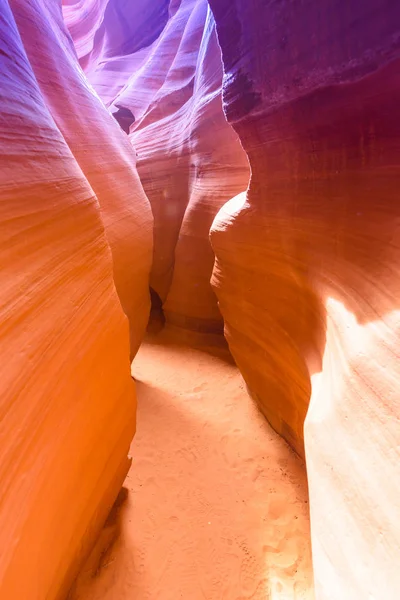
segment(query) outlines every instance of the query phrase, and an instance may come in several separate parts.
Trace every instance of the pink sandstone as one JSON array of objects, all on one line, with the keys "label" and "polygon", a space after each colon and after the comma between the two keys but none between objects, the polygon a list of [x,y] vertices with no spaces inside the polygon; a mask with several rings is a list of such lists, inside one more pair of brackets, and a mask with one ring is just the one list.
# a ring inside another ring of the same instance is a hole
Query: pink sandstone
[{"label": "pink sandstone", "polygon": [[399,5],[394,2],[298,2],[265,0],[210,0],[225,63],[224,94],[226,114],[238,133],[249,158],[252,174],[249,192],[231,203],[218,215],[210,234],[217,259],[213,282],[220,304],[230,347],[251,391],[272,425],[301,453],[303,444],[303,424],[311,393],[311,403],[305,426],[305,450],[310,490],[311,526],[317,600],[397,600],[400,583],[398,565],[400,558],[400,495],[399,360],[399,248],[398,241],[399,99]]}]

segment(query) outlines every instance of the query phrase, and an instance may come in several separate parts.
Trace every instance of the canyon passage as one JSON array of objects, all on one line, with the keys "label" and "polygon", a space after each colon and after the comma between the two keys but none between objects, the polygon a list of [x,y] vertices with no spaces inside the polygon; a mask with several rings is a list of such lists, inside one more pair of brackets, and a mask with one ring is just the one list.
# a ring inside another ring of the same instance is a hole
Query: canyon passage
[{"label": "canyon passage", "polygon": [[303,462],[269,426],[246,392],[243,380],[225,349],[206,345],[203,338],[192,334],[182,342],[176,332],[164,331],[157,336],[150,337],[142,346],[133,364],[132,372],[136,381],[138,400],[137,432],[131,450],[133,465],[124,485],[121,501],[102,533],[94,550],[71,592],[71,600],[177,599],[290,598],[313,600],[313,591],[307,486]]},{"label": "canyon passage", "polygon": [[298,0],[0,0],[0,510],[0,597],[9,600],[245,600],[399,600],[400,591],[400,310],[399,171],[400,155],[400,4],[394,0]]}]

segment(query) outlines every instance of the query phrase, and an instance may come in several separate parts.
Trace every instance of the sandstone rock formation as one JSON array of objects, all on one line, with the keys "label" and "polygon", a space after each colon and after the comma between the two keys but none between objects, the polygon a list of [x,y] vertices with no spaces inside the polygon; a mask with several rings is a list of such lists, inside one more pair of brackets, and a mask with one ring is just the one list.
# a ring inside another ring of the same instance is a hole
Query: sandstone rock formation
[{"label": "sandstone rock formation", "polygon": [[134,355],[144,333],[149,307],[149,282],[170,323],[207,332],[220,331],[223,321],[229,346],[250,391],[270,423],[307,462],[317,600],[398,600],[400,548],[399,308],[398,185],[400,120],[397,115],[400,96],[400,8],[394,0],[278,2],[267,0],[63,0],[63,7],[53,0],[0,0],[1,295],[1,420],[0,597],[9,600],[62,599],[116,496],[127,468],[127,452],[135,427],[135,393],[129,374],[129,350]]},{"label": "sandstone rock formation", "polygon": [[149,206],[135,168],[135,155],[128,141],[88,85],[78,65],[73,45],[65,30],[60,6],[53,2],[42,0],[28,3],[22,0],[12,0],[11,4],[27,55],[46,102],[55,121],[93,190],[100,204],[107,237],[113,256],[115,282],[122,306],[130,321],[131,341],[131,356],[136,353],[144,333],[149,313],[148,275],[151,264],[152,246],[152,218]]},{"label": "sandstone rock formation", "polygon": [[[247,187],[249,176],[248,161],[235,133],[225,120],[221,100],[222,66],[213,17],[205,0],[185,0],[171,3],[166,12],[166,2],[142,3],[141,12],[134,3],[130,5],[111,0],[107,4],[107,14],[101,23],[93,17],[91,51],[78,37],[85,39],[85,29],[79,31],[74,14],[80,10],[79,4],[65,6],[66,18],[81,54],[81,62],[91,83],[111,110],[129,109],[135,118],[130,127],[130,139],[138,154],[138,170],[154,214],[154,258],[150,285],[162,300],[167,320],[180,326],[207,331],[222,331],[222,320],[209,282],[214,260],[208,237],[213,218],[221,206],[230,198]],[[164,25],[161,35],[158,28]]]},{"label": "sandstone rock formation", "polygon": [[400,98],[399,71],[399,26],[400,8],[396,2],[297,3],[256,0],[211,0],[224,60],[224,97],[226,114],[238,133],[251,163],[252,176],[249,192],[231,201],[218,215],[211,236],[217,258],[213,281],[220,303],[230,347],[250,389],[272,424],[300,453],[302,449],[302,425],[312,388],[311,406],[306,423],[305,447],[309,478],[316,592],[317,600],[397,599],[399,588],[400,533],[399,508],[400,489],[399,364],[399,248],[398,239],[399,121],[397,106]]},{"label": "sandstone rock formation", "polygon": [[147,58],[153,44],[158,38],[168,22],[169,15],[174,14],[182,0],[136,0],[132,3],[128,0],[62,0],[64,20],[73,39],[80,62],[102,98],[107,98],[107,106]]},{"label": "sandstone rock formation", "polygon": [[35,600],[64,598],[75,574],[110,509],[128,469],[127,453],[135,428],[135,390],[130,376],[128,324],[115,288],[113,277],[126,312],[130,305],[139,325],[131,329],[136,342],[146,315],[145,281],[151,247],[149,239],[150,212],[133,167],[132,152],[119,128],[88,87],[74,57],[71,41],[61,21],[61,7],[50,0],[0,0],[0,175],[1,271],[0,335],[2,352],[0,386],[1,410],[0,597],[10,600]]}]

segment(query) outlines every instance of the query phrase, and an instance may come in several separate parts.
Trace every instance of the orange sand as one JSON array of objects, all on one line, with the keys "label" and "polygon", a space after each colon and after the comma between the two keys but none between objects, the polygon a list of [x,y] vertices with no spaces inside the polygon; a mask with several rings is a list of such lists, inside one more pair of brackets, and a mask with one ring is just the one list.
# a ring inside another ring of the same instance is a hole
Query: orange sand
[{"label": "orange sand", "polygon": [[137,433],[132,445],[133,465],[117,504],[104,529],[98,545],[82,572],[70,596],[71,600],[313,600],[307,489],[304,464],[271,429],[248,396],[242,378],[223,350],[188,347],[172,340],[170,334],[163,332],[142,345],[132,369],[138,389],[138,420]]}]

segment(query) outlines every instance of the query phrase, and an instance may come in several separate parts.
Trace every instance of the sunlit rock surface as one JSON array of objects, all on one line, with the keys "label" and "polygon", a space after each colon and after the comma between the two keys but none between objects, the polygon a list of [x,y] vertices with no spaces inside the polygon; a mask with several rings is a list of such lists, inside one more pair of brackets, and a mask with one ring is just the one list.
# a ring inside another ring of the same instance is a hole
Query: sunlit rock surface
[{"label": "sunlit rock surface", "polygon": [[[131,268],[135,272],[135,260],[145,260],[151,249],[144,230],[150,226],[149,208],[140,189],[122,133],[84,82],[82,73],[77,70],[70,39],[62,26],[61,7],[51,1],[0,0],[0,222],[1,226],[0,319],[1,360],[0,392],[1,420],[0,424],[1,484],[0,521],[0,597],[9,600],[48,600],[64,598],[73,578],[110,510],[128,469],[127,453],[135,428],[135,390],[130,374],[128,322],[122,310],[113,278],[123,301],[124,290],[121,269],[130,260],[124,253],[131,251]],[[126,275],[126,281],[136,276],[138,289],[144,288],[144,273]],[[127,234],[141,238],[132,245],[123,241]],[[142,221],[137,224],[132,217],[139,207]],[[124,221],[129,231],[119,230],[118,220]],[[135,249],[141,242],[140,255]]]},{"label": "sunlit rock surface", "polygon": [[63,15],[76,49],[62,22],[61,5],[50,0],[0,0],[0,104],[2,301],[1,452],[2,500],[0,506],[0,598],[30,600],[62,598],[114,500],[127,468],[127,452],[134,430],[134,392],[129,374],[129,317],[132,355],[140,343],[148,313],[148,281],[152,250],[152,214],[135,170],[135,161],[154,214],[154,253],[150,285],[162,302],[169,322],[202,331],[219,331],[223,323],[209,282],[214,259],[208,240],[210,225],[215,261],[212,279],[230,348],[251,392],[270,423],[307,460],[317,600],[398,600],[400,587],[399,334],[399,248],[398,239],[400,7],[394,0],[338,1],[209,0],[105,0],[63,0]]},{"label": "sunlit rock surface", "polygon": [[62,0],[64,20],[73,39],[80,62],[102,97],[112,100],[123,87],[139,66],[143,64],[151,50],[153,42],[157,40],[168,21],[169,17],[179,6],[181,0],[126,0]]},{"label": "sunlit rock surface", "polygon": [[152,254],[152,217],[150,208],[135,168],[135,154],[126,137],[88,85],[77,63],[76,55],[70,39],[65,30],[60,6],[49,0],[37,0],[28,3],[21,0],[12,0],[11,3],[30,63],[48,107],[55,121],[98,199],[108,240],[113,254],[115,284],[124,310],[130,321],[132,357],[136,352],[144,334],[149,312],[148,280]]},{"label": "sunlit rock surface", "polygon": [[[186,0],[175,2],[141,3],[140,20],[136,19],[137,6],[110,0],[101,26],[93,17],[92,50],[88,54],[83,21],[81,32],[71,17],[82,9],[79,4],[65,6],[65,14],[78,49],[81,53],[81,62],[91,83],[112,112],[130,111],[134,118],[130,127],[130,139],[137,152],[139,173],[154,214],[154,258],[150,285],[162,300],[167,320],[180,326],[207,331],[222,330],[222,321],[214,294],[209,283],[214,260],[209,240],[209,229],[218,210],[227,200],[247,187],[249,176],[248,161],[235,133],[226,121],[221,101],[222,64],[212,15],[205,0]],[[121,125],[124,129],[129,122],[127,118]]]},{"label": "sunlit rock surface", "polygon": [[302,426],[312,388],[312,398],[305,429],[305,444],[309,478],[316,593],[318,600],[397,599],[400,587],[400,540],[399,313],[399,205],[398,200],[400,119],[399,39],[400,6],[393,1],[298,3],[254,0],[211,0],[225,66],[224,97],[228,118],[232,122],[251,161],[252,177],[249,193],[233,200],[221,210],[213,226],[212,242],[217,258],[213,281],[220,303],[230,347],[250,389],[272,424],[298,451],[302,453]]}]

